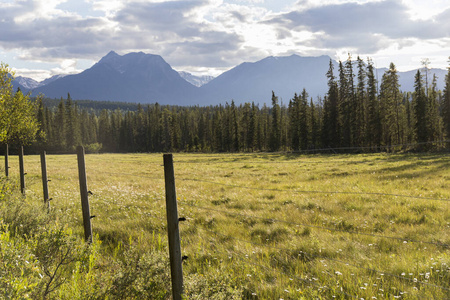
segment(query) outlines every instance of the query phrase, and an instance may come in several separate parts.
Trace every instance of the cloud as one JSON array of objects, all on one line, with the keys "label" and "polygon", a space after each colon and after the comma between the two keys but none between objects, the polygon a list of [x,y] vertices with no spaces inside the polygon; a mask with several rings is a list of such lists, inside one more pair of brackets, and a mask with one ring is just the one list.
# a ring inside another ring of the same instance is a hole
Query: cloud
[{"label": "cloud", "polygon": [[311,47],[341,48],[350,47],[364,53],[374,53],[390,44],[413,38],[422,39],[435,39],[447,37],[450,29],[450,20],[447,16],[448,12],[444,12],[435,18],[438,22],[431,19],[425,20],[413,20],[408,12],[409,8],[400,2],[392,0],[369,2],[361,4],[353,2],[338,4],[332,4],[312,7],[303,1],[298,3],[305,9],[294,11],[272,18],[268,23],[278,27],[293,31],[309,31],[317,34],[315,39],[309,41]]},{"label": "cloud", "polygon": [[[86,58],[97,60],[111,49],[121,52],[139,50],[159,54],[172,61],[180,62],[184,61],[183,65],[193,65],[189,61],[206,61],[205,56],[211,59],[214,54],[222,57],[214,61],[224,64],[223,56],[229,56],[239,50],[243,41],[239,34],[207,19],[205,15],[218,8],[220,3],[214,0],[181,1],[166,1],[152,2],[135,0],[119,3],[115,2],[114,9],[106,10],[104,1],[88,1],[94,10],[105,10],[104,16],[82,16],[73,12],[68,13],[57,8],[62,1],[52,0],[46,9],[49,14],[45,15],[36,13],[34,17],[29,17],[42,8],[43,0],[14,1],[14,5],[0,5],[0,47],[6,50],[21,50],[21,59],[53,61],[60,63],[63,59]],[[234,17],[245,23],[246,16],[234,11]],[[215,64],[210,61],[209,66]],[[203,55],[201,59],[196,56]]]},{"label": "cloud", "polygon": [[[406,1],[390,0],[331,0],[317,1],[299,0],[289,12],[277,13],[270,9],[267,3],[279,3],[274,1],[250,0],[151,0],[84,0],[83,5],[73,2],[78,0],[16,0],[7,2],[0,2],[0,49],[21,54],[16,56],[23,60],[53,63],[53,71],[64,70],[69,73],[77,69],[63,68],[62,63],[66,60],[83,60],[96,61],[111,50],[124,54],[131,51],[141,51],[160,55],[177,69],[190,71],[208,68],[224,70],[246,61],[255,61],[270,55],[297,54],[305,55],[328,54],[346,50],[360,54],[374,54],[384,49],[412,48],[423,40],[432,43],[439,41],[442,49],[448,48],[450,27],[450,8],[428,19],[413,18]],[[81,6],[83,11],[70,10]]]},{"label": "cloud", "polygon": [[189,12],[208,3],[208,1],[168,1],[159,3],[145,2],[136,2],[131,5],[128,5],[116,13],[114,20],[124,27],[132,27],[137,26],[140,30],[144,30],[162,32],[171,32],[183,37],[196,35],[199,34],[199,26],[188,17]]}]

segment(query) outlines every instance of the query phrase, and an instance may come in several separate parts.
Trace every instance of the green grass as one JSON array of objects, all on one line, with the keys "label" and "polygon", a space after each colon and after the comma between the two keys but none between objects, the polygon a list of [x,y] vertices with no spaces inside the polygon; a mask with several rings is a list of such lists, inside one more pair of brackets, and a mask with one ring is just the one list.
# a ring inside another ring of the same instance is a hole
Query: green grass
[{"label": "green grass", "polygon": [[[183,255],[190,257],[183,265],[187,295],[193,299],[215,298],[276,299],[346,298],[383,299],[443,299],[450,298],[450,179],[450,156],[437,154],[296,155],[256,153],[258,154],[174,154],[179,215],[188,219],[180,225]],[[139,240],[139,247],[167,255],[164,178],[161,154],[97,154],[86,156],[88,187],[93,193],[90,200],[93,230],[102,243],[99,251],[106,257],[113,257],[120,247]],[[83,233],[76,155],[47,155],[51,207],[58,221],[65,224],[81,237]],[[39,156],[25,156],[27,200],[37,206],[42,201]],[[11,180],[17,180],[18,167],[16,159],[11,157]],[[112,268],[107,258],[102,268]],[[161,298],[167,297],[167,293],[162,293]]]}]

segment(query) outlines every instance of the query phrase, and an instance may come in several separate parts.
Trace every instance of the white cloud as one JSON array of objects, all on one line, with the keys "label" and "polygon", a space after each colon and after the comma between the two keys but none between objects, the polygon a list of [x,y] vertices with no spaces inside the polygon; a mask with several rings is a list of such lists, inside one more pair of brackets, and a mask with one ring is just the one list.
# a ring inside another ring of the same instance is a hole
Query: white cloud
[{"label": "white cloud", "polygon": [[[450,4],[443,0],[420,1],[374,0],[301,0],[291,7],[294,0],[169,0],[84,0],[83,5],[74,3],[79,0],[17,0],[0,3],[0,50],[17,53],[18,59],[39,62],[47,62],[50,66],[48,72],[75,72],[81,68],[75,63],[81,60],[95,62],[112,49],[123,54],[132,51],[141,51],[162,55],[174,68],[198,73],[207,69],[214,74],[245,61],[255,61],[269,55],[283,55],[295,53],[302,55],[316,55],[348,52],[375,57],[389,55],[406,55],[414,57],[422,53],[436,60],[446,56],[449,48],[450,18]],[[413,64],[401,58],[405,65]],[[279,9],[271,9],[279,4]],[[75,11],[77,7],[84,11]]]}]

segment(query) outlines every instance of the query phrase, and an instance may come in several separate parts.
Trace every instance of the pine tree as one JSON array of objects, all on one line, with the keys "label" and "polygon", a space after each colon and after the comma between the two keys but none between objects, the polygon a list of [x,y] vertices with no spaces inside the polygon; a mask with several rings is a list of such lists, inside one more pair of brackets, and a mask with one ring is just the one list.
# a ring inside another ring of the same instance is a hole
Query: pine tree
[{"label": "pine tree", "polygon": [[269,108],[264,103],[259,116],[258,128],[257,137],[258,145],[258,149],[262,151],[265,151],[269,149],[269,145],[270,143],[269,139],[270,135],[270,129],[269,125],[271,120],[270,119]]},{"label": "pine tree", "polygon": [[427,114],[428,110],[427,103],[427,98],[425,94],[425,90],[423,86],[423,80],[420,71],[418,70],[415,76],[415,92],[414,90],[415,105],[414,109],[416,121],[415,127],[417,139],[418,142],[421,143],[427,142],[428,134]]},{"label": "pine tree", "polygon": [[43,102],[43,97],[39,96],[38,96],[36,100],[37,104],[37,116],[36,116],[38,124],[37,139],[37,143],[42,145],[46,140],[47,123],[44,105]]},{"label": "pine tree", "polygon": [[239,140],[240,142],[239,127],[239,121],[237,111],[234,100],[232,100],[230,108],[231,116],[230,114],[231,120],[231,133],[232,147],[232,151],[237,152],[240,150],[240,145]]},{"label": "pine tree", "polygon": [[77,146],[76,143],[76,136],[75,138],[76,132],[76,117],[75,115],[73,102],[70,95],[69,93],[66,101],[65,104],[65,130],[66,138],[65,136],[66,145],[66,149],[69,150],[73,149]]},{"label": "pine tree", "polygon": [[338,86],[336,82],[336,79],[333,73],[334,67],[331,59],[330,58],[329,69],[327,73],[328,83],[328,90],[327,97],[324,99],[322,120],[322,145],[326,148],[330,147],[334,148],[339,146],[340,137],[339,116],[339,97]]},{"label": "pine tree", "polygon": [[280,107],[278,103],[278,98],[272,90],[272,114],[271,127],[270,142],[270,146],[269,146],[271,151],[277,151],[280,149],[281,137]]},{"label": "pine tree", "polygon": [[388,71],[383,74],[380,90],[380,112],[382,128],[382,141],[384,145],[389,146],[401,143],[400,112],[401,94],[399,89],[398,76],[395,65],[392,62]]},{"label": "pine tree", "polygon": [[[445,132],[447,138],[450,138],[450,67],[447,67],[448,71],[445,77],[445,83],[443,95],[442,106],[442,115]],[[449,58],[449,63],[450,61],[450,56]]]},{"label": "pine tree", "polygon": [[350,88],[348,80],[348,73],[344,65],[340,60],[339,65],[339,105],[338,103],[339,110],[338,121],[341,129],[339,133],[341,145],[347,147],[351,145],[352,141],[351,123],[352,123],[351,97]]},{"label": "pine tree", "polygon": [[371,147],[376,147],[380,145],[381,127],[380,117],[379,110],[379,104],[377,92],[377,82],[375,77],[373,63],[369,59],[367,69],[367,121],[366,140],[370,148]]},{"label": "pine tree", "polygon": [[212,148],[215,151],[219,152],[224,151],[223,144],[223,137],[222,132],[223,134],[222,121],[222,110],[220,105],[218,109],[213,113],[213,118],[212,122],[213,132],[214,138],[212,142],[213,143]]},{"label": "pine tree", "polygon": [[299,115],[300,117],[299,121],[300,145],[301,149],[305,150],[308,148],[309,140],[309,135],[310,129],[308,125],[309,125],[309,120],[308,109],[309,111],[308,102],[308,94],[305,89],[303,89],[300,100],[300,111]]},{"label": "pine tree", "polygon": [[412,98],[411,93],[411,92],[405,93],[404,98],[404,99],[406,114],[406,130],[407,128],[406,137],[406,143],[411,144],[412,144],[416,141],[415,134],[415,119],[413,107],[414,107],[413,103],[416,103],[410,99]]},{"label": "pine tree", "polygon": [[313,149],[316,149],[317,147],[319,132],[320,125],[318,121],[318,115],[317,117],[316,107],[313,102],[313,100],[311,97],[310,104],[310,125],[311,131],[310,129],[311,141],[311,145]]},{"label": "pine tree", "polygon": [[[98,121],[98,138],[99,142],[103,145],[104,149],[108,151],[112,151],[113,143],[111,137],[111,132],[110,115],[109,110],[103,109],[100,114]],[[122,129],[122,145],[125,149],[129,149],[131,142],[128,138],[129,138],[129,134],[127,128],[128,124],[124,121],[125,122],[121,125]]]},{"label": "pine tree", "polygon": [[437,77],[434,73],[432,83],[428,99],[428,116],[429,126],[428,130],[429,132],[428,137],[428,141],[438,141],[442,139],[442,123],[441,119],[439,115],[438,94],[437,87]]},{"label": "pine tree", "polygon": [[256,144],[255,141],[257,126],[257,110],[254,102],[252,102],[250,114],[250,118],[248,127],[247,138],[247,145],[248,149],[253,152]]},{"label": "pine tree", "polygon": [[300,99],[297,94],[298,93],[294,93],[294,98],[290,100],[288,108],[289,116],[289,125],[290,141],[291,147],[294,151],[298,151],[300,148]]},{"label": "pine tree", "polygon": [[170,113],[170,129],[171,146],[170,150],[173,151],[177,151],[183,149],[179,146],[181,146],[181,129],[179,121],[179,115],[174,106],[171,110]]},{"label": "pine tree", "polygon": [[356,99],[354,111],[355,113],[355,121],[354,144],[356,146],[365,146],[366,139],[367,121],[366,117],[367,105],[366,82],[367,75],[366,71],[366,67],[363,60],[359,56],[357,57],[358,71],[358,81],[356,93]]},{"label": "pine tree", "polygon": [[198,137],[199,150],[203,151],[205,148],[205,144],[207,129],[207,123],[206,118],[204,113],[201,113],[200,116],[198,123],[197,135]]},{"label": "pine tree", "polygon": [[354,79],[355,75],[353,69],[353,62],[350,53],[347,60],[345,64],[345,73],[347,84],[347,93],[346,97],[348,105],[347,110],[347,114],[349,118],[347,127],[349,127],[348,131],[349,137],[348,141],[346,145],[349,146],[353,146],[357,145],[358,141],[358,105],[356,96]]},{"label": "pine tree", "polygon": [[61,98],[57,108],[55,119],[55,121],[53,129],[55,133],[54,138],[55,138],[54,143],[58,150],[62,151],[66,151],[67,142],[66,141],[66,127],[67,125],[66,120],[66,116],[63,97]]}]

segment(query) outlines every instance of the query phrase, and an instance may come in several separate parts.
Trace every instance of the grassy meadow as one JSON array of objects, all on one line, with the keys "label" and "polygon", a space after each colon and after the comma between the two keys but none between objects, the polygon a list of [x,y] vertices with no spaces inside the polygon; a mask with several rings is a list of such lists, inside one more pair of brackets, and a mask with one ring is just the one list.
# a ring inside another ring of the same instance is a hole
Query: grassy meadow
[{"label": "grassy meadow", "polygon": [[[446,154],[378,154],[336,155],[243,154],[181,154],[174,154],[174,164],[179,216],[187,219],[180,224],[182,253],[188,257],[183,266],[186,296],[194,299],[450,299],[450,156]],[[161,279],[159,299],[169,298],[170,279],[165,218],[165,196],[162,154],[91,154],[86,156],[88,188],[93,194],[90,198],[93,231],[98,245],[97,276],[104,274],[103,291],[114,279],[112,258],[119,256],[126,257],[125,250],[133,245],[159,258],[163,272],[153,274]],[[76,155],[47,155],[47,161],[51,207],[55,221],[68,227],[81,238],[83,234]],[[25,156],[26,202],[36,207],[43,206],[39,156]],[[10,157],[10,180],[18,181],[18,158]]]}]

